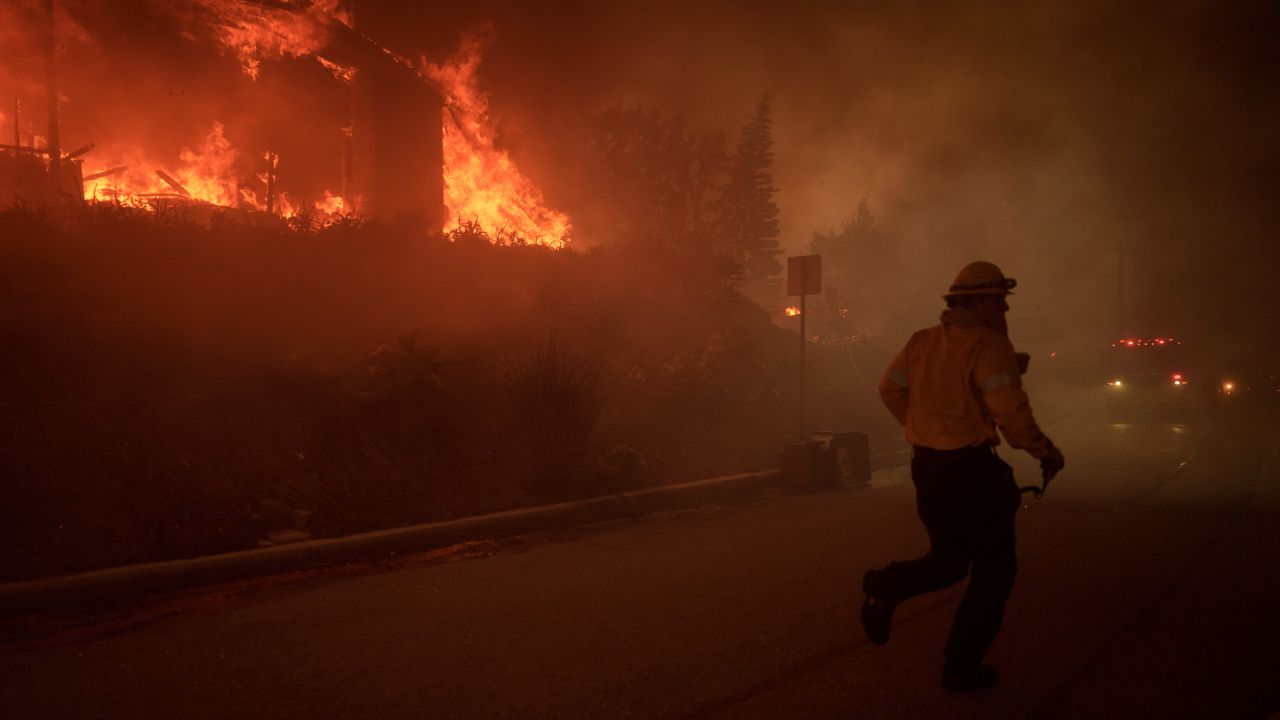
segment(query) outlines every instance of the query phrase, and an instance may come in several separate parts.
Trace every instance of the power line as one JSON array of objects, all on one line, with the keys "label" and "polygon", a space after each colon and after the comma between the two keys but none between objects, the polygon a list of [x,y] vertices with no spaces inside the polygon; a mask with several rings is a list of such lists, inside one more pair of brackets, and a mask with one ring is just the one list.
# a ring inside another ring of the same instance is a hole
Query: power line
[{"label": "power line", "polygon": [[[993,224],[1088,224],[1104,222],[1102,219],[1082,217],[1065,217],[1061,218],[976,218],[978,222]],[[786,212],[778,212],[780,216],[815,218],[853,221],[857,217],[852,214],[837,215],[833,214]],[[937,218],[924,218],[900,216],[875,216],[876,222],[913,223],[931,222]]]}]

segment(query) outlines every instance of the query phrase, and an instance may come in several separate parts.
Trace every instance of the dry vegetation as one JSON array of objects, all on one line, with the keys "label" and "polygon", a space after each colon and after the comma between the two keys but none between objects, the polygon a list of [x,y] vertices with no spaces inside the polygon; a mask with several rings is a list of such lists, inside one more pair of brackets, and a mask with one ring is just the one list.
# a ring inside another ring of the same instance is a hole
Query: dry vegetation
[{"label": "dry vegetation", "polygon": [[[706,286],[657,261],[609,252],[556,252],[530,246],[495,246],[468,228],[434,240],[416,226],[342,222],[324,228],[228,213],[198,220],[181,211],[154,214],[99,205],[58,220],[20,209],[0,213],[0,337],[5,347],[0,383],[0,581],[251,547],[270,529],[304,520],[311,533],[328,536],[770,466],[792,433],[795,336],[774,327],[762,310],[721,286]],[[858,367],[882,361],[873,347],[815,347],[816,392],[829,399],[819,424],[861,427],[881,419]]]}]

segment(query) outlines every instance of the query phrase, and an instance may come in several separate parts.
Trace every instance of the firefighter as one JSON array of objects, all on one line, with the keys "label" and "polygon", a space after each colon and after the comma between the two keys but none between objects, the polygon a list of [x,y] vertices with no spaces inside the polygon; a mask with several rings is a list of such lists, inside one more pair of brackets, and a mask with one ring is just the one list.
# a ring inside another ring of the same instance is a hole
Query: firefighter
[{"label": "firefighter", "polygon": [[863,580],[862,626],[872,644],[887,644],[895,605],[912,597],[951,586],[970,575],[968,588],[955,616],[945,650],[942,686],[956,692],[988,687],[995,682],[995,669],[981,662],[999,630],[1016,572],[1014,516],[1022,501],[1010,467],[997,456],[998,427],[1011,446],[1039,458],[1046,479],[1064,467],[1063,455],[1035,423],[1020,377],[1027,357],[1015,352],[1006,332],[1007,297],[1017,284],[992,263],[979,261],[964,266],[947,293],[940,325],[916,332],[889,366],[878,386],[882,400],[902,426],[913,449],[911,472],[916,491],[917,512],[928,534],[931,549],[922,557],[867,571]]}]

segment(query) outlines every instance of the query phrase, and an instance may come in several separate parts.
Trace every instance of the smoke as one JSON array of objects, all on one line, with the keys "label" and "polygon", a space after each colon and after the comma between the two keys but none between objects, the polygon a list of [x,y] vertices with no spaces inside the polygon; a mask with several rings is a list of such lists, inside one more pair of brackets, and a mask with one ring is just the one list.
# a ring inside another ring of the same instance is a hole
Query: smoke
[{"label": "smoke", "polygon": [[[1263,298],[1277,278],[1269,208],[1277,196],[1277,62],[1270,38],[1277,20],[1275,5],[1174,2],[1157,8],[1104,2],[1012,4],[988,1],[875,4],[821,3],[529,3],[499,0],[431,6],[364,0],[350,4],[358,28],[400,54],[436,62],[454,56],[467,31],[489,23],[494,40],[478,71],[497,129],[495,140],[545,192],[553,208],[571,190],[573,169],[566,160],[587,115],[612,105],[640,103],[686,117],[691,127],[735,133],[760,97],[768,92],[775,108],[776,174],[784,244],[790,253],[804,252],[814,231],[837,227],[865,197],[882,225],[900,236],[914,259],[901,269],[903,293],[931,316],[939,293],[962,263],[979,257],[995,261],[1021,280],[1012,323],[1049,326],[1061,340],[1094,343],[1117,332],[1117,250],[1124,245],[1127,332],[1223,336],[1248,351],[1256,335],[1275,335],[1276,313]],[[158,157],[177,158],[219,120],[236,147],[280,149],[282,182],[316,198],[340,171],[339,146],[348,99],[330,72],[311,60],[262,61],[256,83],[241,72],[242,58],[219,49],[196,11],[211,4],[69,0],[59,3],[65,145],[95,140],[101,149],[141,138]],[[0,4],[0,81],[30,108],[41,108],[39,62],[29,22],[35,0]],[[88,168],[111,163],[102,149]]]},{"label": "smoke", "polygon": [[[1025,5],[990,2],[849,5],[844,3],[542,4],[492,2],[455,14],[446,27],[485,18],[494,24],[495,43],[480,72],[493,94],[492,109],[510,146],[555,202],[562,153],[580,127],[574,118],[613,104],[641,103],[684,115],[693,126],[736,132],[759,97],[768,91],[775,107],[776,176],[784,242],[790,252],[803,252],[813,231],[835,227],[866,197],[882,223],[906,237],[916,257],[902,283],[929,314],[960,264],[979,257],[995,261],[1021,280],[1014,308],[1013,327],[1051,326],[1062,341],[1096,344],[1122,331],[1196,336],[1201,345],[1241,344],[1277,322],[1265,289],[1277,279],[1269,208],[1277,197],[1277,58],[1270,39],[1278,14],[1274,5],[1177,2],[1160,8],[1100,2]],[[1125,328],[1117,328],[1117,246],[1125,247]]]}]

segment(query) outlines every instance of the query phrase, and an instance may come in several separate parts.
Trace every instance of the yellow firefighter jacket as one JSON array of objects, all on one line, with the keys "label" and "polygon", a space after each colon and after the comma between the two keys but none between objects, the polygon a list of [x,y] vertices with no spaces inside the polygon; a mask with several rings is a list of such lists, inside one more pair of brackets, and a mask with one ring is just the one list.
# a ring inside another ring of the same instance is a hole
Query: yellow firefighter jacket
[{"label": "yellow firefighter jacket", "polygon": [[1013,448],[1024,449],[1038,459],[1048,454],[1051,443],[1034,420],[1026,393],[1022,389],[1019,370],[1012,345],[1003,330],[964,307],[945,310],[942,324],[916,332],[894,359],[878,385],[881,399],[906,430],[906,439],[910,444],[941,450],[999,444],[997,425]]}]

